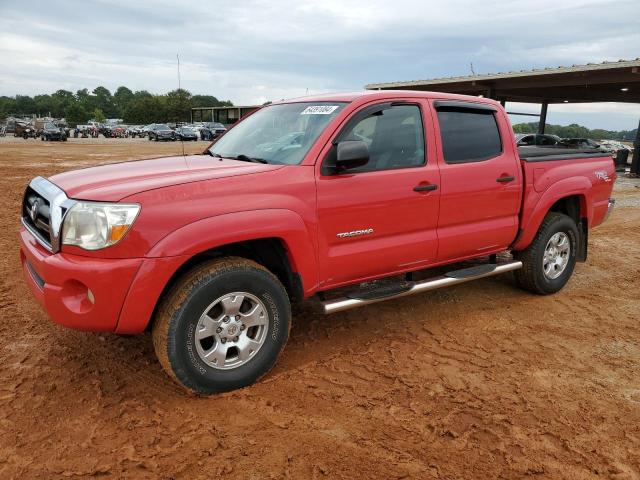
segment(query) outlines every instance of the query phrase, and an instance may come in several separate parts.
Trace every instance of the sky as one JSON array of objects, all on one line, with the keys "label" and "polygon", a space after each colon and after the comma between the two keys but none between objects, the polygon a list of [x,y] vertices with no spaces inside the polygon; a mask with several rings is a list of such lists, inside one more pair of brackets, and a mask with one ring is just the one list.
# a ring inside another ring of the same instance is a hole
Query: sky
[{"label": "sky", "polygon": [[[360,90],[368,83],[422,79],[470,74],[471,63],[476,74],[634,58],[640,57],[640,1],[556,0],[486,0],[480,1],[434,0],[250,0],[220,1],[184,0],[30,1],[26,3],[0,0],[0,95],[51,93],[59,89],[75,90],[103,85],[113,91],[120,85],[161,94],[178,87],[176,53],[180,56],[182,87],[194,94],[209,94],[238,104],[253,104],[317,93]],[[549,107],[548,123],[579,123],[588,127],[615,130],[636,128],[640,117],[640,104],[558,104]],[[535,112],[539,106],[510,104],[508,110]],[[513,117],[512,121],[533,121],[535,117]]]}]

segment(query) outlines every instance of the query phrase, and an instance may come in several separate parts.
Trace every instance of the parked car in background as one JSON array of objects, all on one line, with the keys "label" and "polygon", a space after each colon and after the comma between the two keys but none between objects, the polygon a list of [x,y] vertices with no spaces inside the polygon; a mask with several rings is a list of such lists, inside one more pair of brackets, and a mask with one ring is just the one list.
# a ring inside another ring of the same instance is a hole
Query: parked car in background
[{"label": "parked car in background", "polygon": [[157,141],[164,140],[175,141],[177,137],[175,132],[168,125],[164,124],[154,124],[148,131],[148,137],[150,141],[153,140]]},{"label": "parked car in background", "polygon": [[25,139],[33,138],[37,138],[38,134],[37,130],[33,124],[17,121],[14,125],[14,137],[21,137]]},{"label": "parked car in background", "polygon": [[149,124],[142,127],[141,128],[139,132],[139,136],[142,138],[143,137],[148,136],[150,130],[154,128],[156,124],[154,123],[150,124]]},{"label": "parked car in background", "polygon": [[130,125],[126,127],[125,132],[125,136],[128,138],[135,138],[138,134],[140,130],[140,127],[135,125]]},{"label": "parked car in background", "polygon": [[64,128],[60,127],[56,125],[52,122],[46,122],[40,132],[40,136],[43,141],[67,141],[68,136]]},{"label": "parked car in background", "polygon": [[176,128],[175,132],[176,138],[183,141],[196,141],[198,138],[197,132],[194,128],[186,126]]},{"label": "parked car in background", "polygon": [[613,140],[602,140],[600,143],[601,147],[607,148],[611,151],[616,153],[620,150],[625,150],[629,152],[629,153],[633,153],[633,146],[626,145],[619,141]]},{"label": "parked car in background", "polygon": [[202,140],[208,140],[208,141],[216,139],[227,131],[227,128],[223,124],[216,122],[202,122],[198,128]]},{"label": "parked car in background", "polygon": [[206,122],[205,126],[211,130],[213,134],[214,138],[216,138],[221,135],[225,133],[227,129],[223,124],[216,122]]},{"label": "parked car in background", "polygon": [[590,149],[599,150],[604,152],[611,153],[611,150],[603,146],[598,142],[594,140],[586,138],[563,138],[559,144],[560,146],[568,148],[577,149]]},{"label": "parked car in background", "polygon": [[525,134],[521,133],[516,135],[516,140],[517,146],[554,146],[558,144],[561,140],[560,136],[549,134]]}]

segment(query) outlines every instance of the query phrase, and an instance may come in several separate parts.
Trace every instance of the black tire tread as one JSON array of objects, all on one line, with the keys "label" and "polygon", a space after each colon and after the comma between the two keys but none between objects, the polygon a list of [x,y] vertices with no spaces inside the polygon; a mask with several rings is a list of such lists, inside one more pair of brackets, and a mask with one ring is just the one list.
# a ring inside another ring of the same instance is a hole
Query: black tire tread
[{"label": "black tire tread", "polygon": [[[201,394],[202,392],[180,380],[176,374],[169,356],[170,338],[169,333],[171,322],[177,312],[183,308],[186,302],[190,297],[193,290],[203,283],[211,281],[217,276],[229,271],[246,270],[258,270],[269,276],[275,285],[279,286],[286,298],[288,298],[285,288],[276,276],[263,266],[251,260],[240,257],[221,257],[201,263],[187,272],[171,287],[169,291],[161,301],[157,310],[152,327],[152,341],[156,355],[163,369],[177,384],[194,394]],[[266,370],[265,374],[273,367],[284,348],[284,343],[281,349],[272,365]]]},{"label": "black tire tread", "polygon": [[520,288],[538,294],[544,295],[549,293],[543,286],[539,284],[535,269],[539,261],[540,244],[544,242],[544,238],[548,230],[557,222],[565,218],[572,219],[566,215],[558,212],[549,212],[543,220],[532,243],[524,250],[514,253],[516,259],[522,261],[523,265],[521,269],[515,271],[516,282]]}]

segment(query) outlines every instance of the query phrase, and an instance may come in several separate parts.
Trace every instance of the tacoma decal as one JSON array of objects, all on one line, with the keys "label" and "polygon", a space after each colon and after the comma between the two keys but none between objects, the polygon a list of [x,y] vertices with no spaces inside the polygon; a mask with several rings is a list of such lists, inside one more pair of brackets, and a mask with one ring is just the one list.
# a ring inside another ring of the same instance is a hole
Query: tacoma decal
[{"label": "tacoma decal", "polygon": [[338,233],[337,236],[339,238],[346,238],[358,236],[367,235],[373,234],[374,230],[373,228],[367,228],[369,229],[354,230],[354,231]]}]

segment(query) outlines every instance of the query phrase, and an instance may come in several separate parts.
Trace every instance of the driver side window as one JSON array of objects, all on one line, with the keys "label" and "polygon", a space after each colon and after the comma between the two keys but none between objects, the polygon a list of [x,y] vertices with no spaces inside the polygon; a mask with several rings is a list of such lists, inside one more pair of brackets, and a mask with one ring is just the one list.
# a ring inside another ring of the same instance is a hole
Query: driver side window
[{"label": "driver side window", "polygon": [[[358,140],[363,142],[368,146],[370,159],[366,165],[349,170],[349,172],[359,172],[407,168],[419,166],[425,164],[425,146],[423,125],[419,105],[394,105],[386,109],[374,113],[362,119],[341,134],[340,140]],[[335,147],[331,153],[335,156]]]}]

